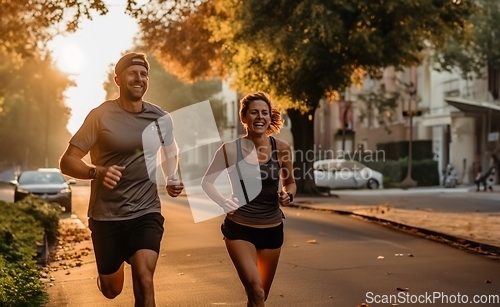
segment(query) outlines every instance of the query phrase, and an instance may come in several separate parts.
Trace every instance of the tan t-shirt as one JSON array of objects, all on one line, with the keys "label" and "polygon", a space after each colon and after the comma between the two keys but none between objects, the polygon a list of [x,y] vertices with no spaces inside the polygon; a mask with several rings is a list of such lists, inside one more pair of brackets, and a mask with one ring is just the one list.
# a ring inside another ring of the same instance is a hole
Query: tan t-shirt
[{"label": "tan t-shirt", "polygon": [[[86,152],[90,152],[91,162],[98,166],[108,166],[117,165],[126,167],[120,180],[112,191],[102,185],[102,180],[93,180],[91,184],[91,193],[88,213],[88,217],[97,220],[126,220],[138,217],[149,213],[162,211],[156,185],[151,179],[146,162],[154,162],[157,150],[162,144],[154,121],[158,121],[165,147],[173,143],[173,123],[169,114],[154,104],[143,102],[143,110],[138,113],[129,112],[123,109],[115,99],[103,103],[91,111],[86,118],[82,126],[71,139],[69,143]],[[152,148],[152,144],[157,144],[158,148]],[[144,143],[148,144],[146,149]]]}]

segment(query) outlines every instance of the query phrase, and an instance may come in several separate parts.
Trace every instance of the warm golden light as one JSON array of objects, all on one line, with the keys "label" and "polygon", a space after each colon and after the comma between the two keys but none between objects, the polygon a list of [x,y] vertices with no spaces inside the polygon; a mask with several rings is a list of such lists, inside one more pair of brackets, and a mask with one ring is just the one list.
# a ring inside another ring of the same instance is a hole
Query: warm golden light
[{"label": "warm golden light", "polygon": [[57,65],[60,70],[66,73],[71,74],[78,74],[82,73],[83,69],[84,69],[86,60],[84,54],[81,49],[78,45],[73,43],[69,43],[61,48],[60,52],[56,56],[55,60]]}]

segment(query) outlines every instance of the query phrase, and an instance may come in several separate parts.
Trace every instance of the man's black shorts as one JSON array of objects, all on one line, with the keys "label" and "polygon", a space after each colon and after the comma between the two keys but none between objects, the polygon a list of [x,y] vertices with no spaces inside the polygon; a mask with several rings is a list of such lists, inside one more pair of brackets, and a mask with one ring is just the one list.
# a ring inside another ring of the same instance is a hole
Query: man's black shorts
[{"label": "man's black shorts", "polygon": [[89,227],[92,232],[92,238],[97,266],[99,274],[107,275],[115,273],[120,267],[124,261],[128,261],[131,256],[137,251],[143,249],[148,249],[159,253],[160,245],[164,230],[163,226],[164,220],[163,216],[159,213],[150,213],[131,220],[117,221],[97,221],[89,218]]},{"label": "man's black shorts", "polygon": [[270,249],[278,249],[283,245],[284,237],[283,223],[273,227],[267,228],[256,228],[236,223],[227,218],[226,218],[221,226],[221,230],[225,238],[232,240],[243,240],[251,243],[255,246],[257,250]]}]

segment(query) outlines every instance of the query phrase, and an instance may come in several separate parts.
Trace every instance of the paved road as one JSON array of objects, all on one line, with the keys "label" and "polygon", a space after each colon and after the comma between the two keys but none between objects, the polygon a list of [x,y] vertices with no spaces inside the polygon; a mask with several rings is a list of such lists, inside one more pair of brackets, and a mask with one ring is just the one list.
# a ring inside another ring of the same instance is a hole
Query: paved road
[{"label": "paved road", "polygon": [[[388,303],[374,303],[375,298],[391,300],[403,306],[413,305],[404,303],[401,299],[428,300],[415,306],[451,306],[455,304],[441,304],[441,299],[432,299],[432,295],[448,295],[448,300],[472,300],[475,295],[497,295],[490,299],[500,299],[499,276],[500,264],[488,258],[402,233],[368,222],[345,216],[313,211],[285,208],[286,238],[275,282],[267,306],[298,306],[327,307],[336,306],[347,307],[366,302],[371,306],[392,306]],[[166,230],[161,249],[156,278],[157,306],[245,306],[244,293],[225,250],[219,229],[221,217],[200,223],[194,223],[185,198],[171,199],[167,196],[162,196]],[[103,298],[95,287],[95,266],[90,255],[84,266],[67,275],[60,272],[49,291],[51,298],[50,306],[132,306],[132,293],[128,266],[125,290],[117,299],[110,301]],[[87,187],[75,188],[75,213],[85,221]],[[499,306],[485,303],[477,306]],[[406,288],[410,291],[397,291],[398,287],[402,289]],[[475,306],[470,303],[462,306]],[[489,299],[484,296],[475,298]],[[315,239],[315,243],[307,242]]]}]

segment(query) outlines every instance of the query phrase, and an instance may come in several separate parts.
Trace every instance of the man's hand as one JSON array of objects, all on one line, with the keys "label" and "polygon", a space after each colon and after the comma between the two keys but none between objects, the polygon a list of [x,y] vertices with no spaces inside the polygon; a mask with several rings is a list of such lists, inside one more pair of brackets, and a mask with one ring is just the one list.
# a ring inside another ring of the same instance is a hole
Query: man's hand
[{"label": "man's hand", "polygon": [[97,178],[95,179],[100,180],[102,177],[103,184],[106,188],[111,189],[113,189],[117,184],[120,180],[122,175],[122,171],[126,168],[122,166],[112,165],[114,166],[106,167],[97,167]]},{"label": "man's hand", "polygon": [[166,187],[167,193],[172,197],[178,197],[184,188],[183,182],[176,178],[172,178],[167,181],[167,185]]}]

